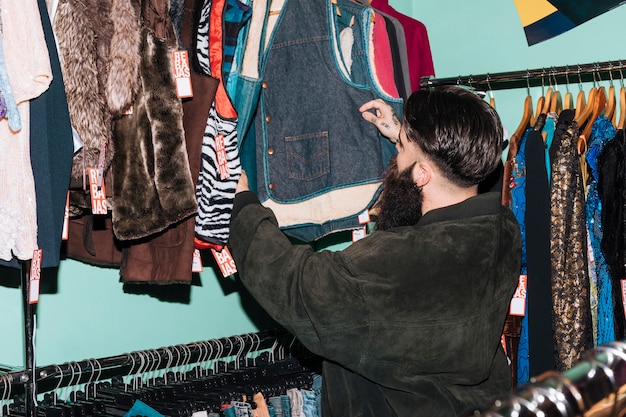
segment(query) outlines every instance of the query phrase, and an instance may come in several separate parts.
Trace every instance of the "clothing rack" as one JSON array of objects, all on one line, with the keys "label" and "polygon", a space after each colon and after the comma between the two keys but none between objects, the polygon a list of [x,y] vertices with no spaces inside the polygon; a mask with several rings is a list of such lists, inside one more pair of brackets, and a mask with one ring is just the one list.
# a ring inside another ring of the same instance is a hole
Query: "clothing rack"
[{"label": "clothing rack", "polygon": [[626,59],[622,60],[610,61],[573,65],[541,68],[506,72],[491,73],[444,78],[422,77],[420,81],[420,88],[426,88],[447,85],[464,85],[482,91],[486,91],[502,89],[526,88],[558,84],[565,85],[595,81],[596,82],[617,79],[624,79],[623,75],[626,69]]},{"label": "clothing rack", "polygon": [[608,343],[588,352],[574,367],[561,373],[550,371],[544,373],[517,388],[507,397],[496,400],[484,410],[476,410],[465,415],[474,417],[537,416],[541,415],[552,416],[589,416],[591,412],[603,413],[598,415],[616,415],[614,411],[623,410],[626,399],[626,341]]},{"label": "clothing rack", "polygon": [[25,371],[22,372],[18,380],[24,384],[26,402],[26,417],[35,417],[35,410],[33,406],[36,402],[35,398],[36,394],[35,389],[35,374],[34,376],[35,364],[34,336],[35,330],[35,304],[30,303],[31,282],[30,278],[31,260],[26,260],[21,262],[21,284],[23,307],[24,333],[25,353]]},{"label": "clothing rack", "polygon": [[[183,367],[195,364],[229,358],[231,362],[222,362],[222,366],[233,366],[237,369],[251,365],[255,359],[250,356],[264,353],[278,360],[284,359],[285,353],[300,352],[308,353],[290,333],[283,329],[276,329],[209,340],[139,351],[97,359],[88,359],[45,366],[0,375],[0,400],[23,395],[27,415],[36,415],[37,394],[56,390],[60,388],[95,382],[116,377],[130,376]],[[218,369],[218,371],[225,371],[228,369]]]}]

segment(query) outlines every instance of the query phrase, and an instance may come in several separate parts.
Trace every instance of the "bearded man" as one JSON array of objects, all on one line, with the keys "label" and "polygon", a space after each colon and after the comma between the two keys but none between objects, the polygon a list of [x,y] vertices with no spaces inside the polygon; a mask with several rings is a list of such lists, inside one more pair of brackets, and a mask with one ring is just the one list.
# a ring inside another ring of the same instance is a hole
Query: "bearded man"
[{"label": "bearded man", "polygon": [[456,86],[415,92],[405,102],[402,125],[383,101],[372,101],[361,106],[364,119],[375,124],[381,132],[395,142],[397,151],[386,174],[378,208],[377,231],[341,250],[315,252],[305,245],[294,245],[280,230],[272,211],[262,206],[249,188],[244,174],[238,185],[231,221],[230,246],[243,284],[275,320],[294,334],[309,350],[323,358],[322,416],[326,417],[375,416],[456,416],[474,407],[485,406],[493,398],[507,394],[512,376],[500,340],[510,301],[518,281],[521,247],[519,228],[512,211],[502,205],[499,193],[478,193],[478,184],[490,175],[499,165],[504,130],[496,112],[475,94]]}]

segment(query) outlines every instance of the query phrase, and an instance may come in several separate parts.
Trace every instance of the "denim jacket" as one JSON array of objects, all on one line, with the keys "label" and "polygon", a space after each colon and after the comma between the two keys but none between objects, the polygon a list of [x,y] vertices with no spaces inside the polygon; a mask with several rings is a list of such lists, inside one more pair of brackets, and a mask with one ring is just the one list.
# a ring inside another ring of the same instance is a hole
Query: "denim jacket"
[{"label": "denim jacket", "polygon": [[[370,207],[377,196],[382,175],[389,159],[395,152],[393,144],[379,134],[375,126],[363,120],[357,108],[371,99],[381,98],[391,104],[400,116],[402,100],[384,94],[377,81],[370,44],[372,10],[347,0],[325,1],[285,0],[274,30],[269,35],[268,47],[260,56],[260,89],[257,112],[251,130],[255,132],[256,189],[262,202],[272,204],[281,226],[293,236],[310,241],[336,230],[359,226],[357,216]],[[250,155],[243,151],[241,158],[244,166]],[[335,191],[330,202],[323,197]],[[346,195],[342,191],[352,191],[359,187],[358,191]],[[325,213],[322,219],[312,216],[320,213]],[[298,218],[293,218],[293,212],[303,214]],[[298,227],[305,229],[304,233],[298,233]],[[239,100],[239,108],[246,105]]]},{"label": "denim jacket", "polygon": [[511,384],[511,372],[500,342],[504,322],[519,275],[521,247],[519,227],[512,212],[501,204],[499,192],[482,194],[455,205],[426,212],[416,225],[375,232],[338,252],[325,251],[315,252],[306,245],[293,245],[278,227],[272,212],[259,204],[252,192],[237,194],[234,202],[230,246],[243,284],[271,316],[295,335],[310,350],[326,359],[324,367],[324,416],[454,416],[471,407],[486,406],[492,398],[507,394]]}]

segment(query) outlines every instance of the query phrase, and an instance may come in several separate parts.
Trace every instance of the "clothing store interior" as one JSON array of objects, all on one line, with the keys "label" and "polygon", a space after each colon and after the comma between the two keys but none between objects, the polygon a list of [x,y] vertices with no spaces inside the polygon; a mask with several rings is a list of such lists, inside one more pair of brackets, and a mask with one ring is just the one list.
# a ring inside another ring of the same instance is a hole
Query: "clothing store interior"
[{"label": "clothing store interior", "polygon": [[[351,151],[329,157],[348,178],[327,185],[317,143],[329,138],[305,136],[325,112],[348,133],[372,133],[378,146],[361,150],[386,163],[396,148],[362,117],[357,100],[381,98],[399,114],[412,92],[453,85],[472,91],[496,110],[504,128],[500,169],[493,187],[518,220],[522,242],[519,278],[498,342],[511,370],[511,391],[466,411],[466,416],[623,416],[626,405],[626,192],[626,164],[619,158],[626,123],[626,49],[619,47],[626,11],[624,1],[466,0],[93,0],[92,8],[77,0],[0,0],[2,36],[0,47],[0,379],[0,415],[31,416],[143,415],[210,416],[322,416],[322,359],[272,317],[241,283],[229,244],[229,222],[237,183],[243,169],[261,204],[272,209],[283,232],[296,245],[309,245],[315,252],[344,250],[374,232],[369,212],[380,190],[385,165],[377,178],[359,178],[349,172],[367,161],[350,158]],[[299,32],[325,39],[317,57],[294,48],[288,37]],[[544,140],[545,155],[533,175],[527,145],[531,132]],[[295,129],[306,124],[299,136],[284,136],[285,147],[272,144],[271,129]],[[577,125],[572,143],[571,129],[558,122],[565,112]],[[283,156],[284,167],[268,167],[275,156]],[[574,144],[554,152],[551,144]],[[271,94],[273,85],[281,85],[282,94]]]}]

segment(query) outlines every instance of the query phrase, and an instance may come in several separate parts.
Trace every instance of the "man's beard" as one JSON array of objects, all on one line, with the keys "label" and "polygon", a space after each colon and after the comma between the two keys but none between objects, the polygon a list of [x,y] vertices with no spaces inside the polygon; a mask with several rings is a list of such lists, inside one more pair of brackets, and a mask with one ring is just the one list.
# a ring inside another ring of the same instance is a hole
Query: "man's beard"
[{"label": "man's beard", "polygon": [[397,165],[396,156],[393,156],[389,163],[387,171],[384,178],[382,192],[375,206],[378,211],[376,222],[376,230],[387,230],[395,227],[415,225],[421,216],[422,200],[422,195],[421,191],[414,183],[412,179],[412,174],[413,164],[403,171],[399,173]]}]

